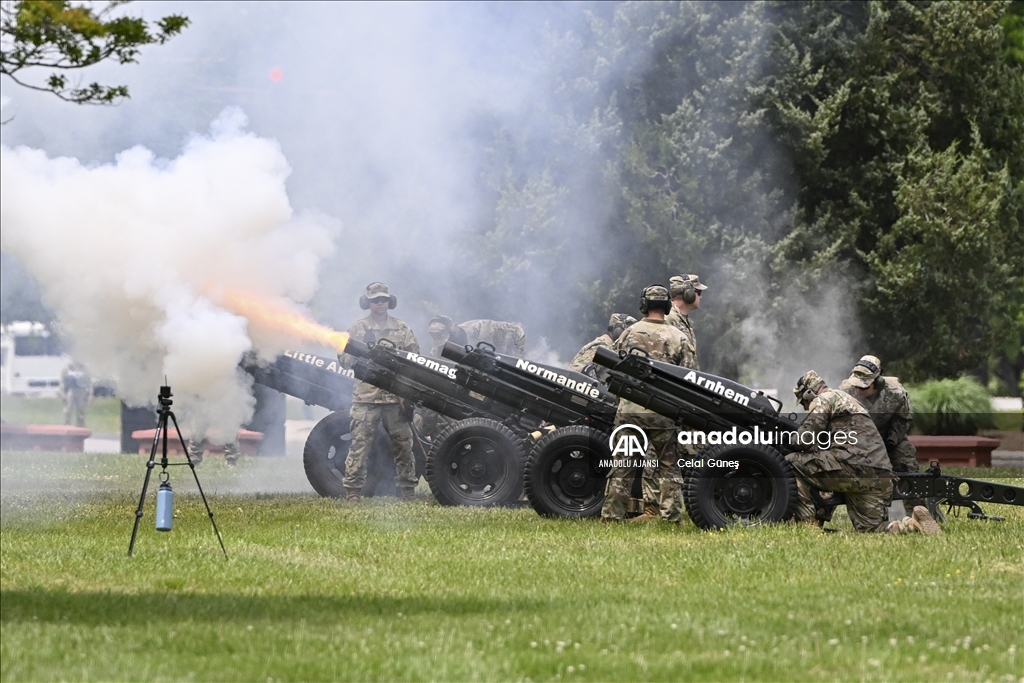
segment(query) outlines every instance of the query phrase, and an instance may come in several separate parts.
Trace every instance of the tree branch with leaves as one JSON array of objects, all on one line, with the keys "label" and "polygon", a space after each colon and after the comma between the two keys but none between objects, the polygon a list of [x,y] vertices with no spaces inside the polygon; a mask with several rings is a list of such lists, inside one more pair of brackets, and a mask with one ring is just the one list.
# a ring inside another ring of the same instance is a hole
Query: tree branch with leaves
[{"label": "tree branch with leaves", "polygon": [[[141,48],[147,45],[164,43],[189,25],[189,19],[181,15],[169,15],[150,23],[140,18],[114,15],[128,2],[123,0],[106,3],[98,10],[94,3],[76,4],[63,0],[23,0],[0,2],[0,72],[23,87],[53,94],[61,99],[78,104],[111,104],[130,96],[126,85],[105,85],[95,82],[86,85],[70,84],[68,72],[113,60],[120,64],[136,63]],[[51,70],[48,79],[42,84],[25,79],[26,69],[43,68]]]}]

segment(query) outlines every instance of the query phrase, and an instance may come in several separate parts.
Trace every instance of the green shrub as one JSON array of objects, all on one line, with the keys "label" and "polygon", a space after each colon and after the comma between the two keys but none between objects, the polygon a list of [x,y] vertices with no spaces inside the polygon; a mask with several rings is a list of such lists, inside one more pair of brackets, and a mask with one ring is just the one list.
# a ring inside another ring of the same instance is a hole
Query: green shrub
[{"label": "green shrub", "polygon": [[984,387],[971,377],[962,377],[954,380],[948,379],[929,382],[909,389],[914,415],[914,424],[924,435],[976,435],[980,429],[992,427],[991,405],[989,396]]}]

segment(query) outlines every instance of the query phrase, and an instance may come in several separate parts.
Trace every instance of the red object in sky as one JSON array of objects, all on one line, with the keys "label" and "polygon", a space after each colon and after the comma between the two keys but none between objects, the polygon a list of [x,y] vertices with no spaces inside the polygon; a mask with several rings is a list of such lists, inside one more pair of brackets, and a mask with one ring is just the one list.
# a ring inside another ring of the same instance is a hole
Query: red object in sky
[{"label": "red object in sky", "polygon": [[274,82],[279,82],[283,80],[284,74],[282,70],[278,68],[274,68],[270,70],[269,75],[270,80]]}]

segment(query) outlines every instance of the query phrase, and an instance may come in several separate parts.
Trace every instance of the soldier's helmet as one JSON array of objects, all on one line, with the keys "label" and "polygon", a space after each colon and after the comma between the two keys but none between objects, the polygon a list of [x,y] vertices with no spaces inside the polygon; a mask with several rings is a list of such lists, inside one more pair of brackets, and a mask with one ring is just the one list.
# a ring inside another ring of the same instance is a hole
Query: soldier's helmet
[{"label": "soldier's helmet", "polygon": [[798,402],[806,408],[815,395],[819,387],[825,386],[825,382],[814,370],[810,370],[799,378],[793,390],[793,392]]},{"label": "soldier's helmet", "polygon": [[866,389],[870,387],[880,375],[882,371],[881,362],[879,358],[872,355],[864,355],[857,363],[854,367],[848,381],[851,385],[860,389]]},{"label": "soldier's helmet", "polygon": [[650,285],[643,290],[640,298],[639,305],[640,312],[646,315],[652,308],[662,310],[667,314],[671,307],[671,301],[668,290],[664,286],[658,285]]},{"label": "soldier's helmet", "polygon": [[621,313],[613,313],[610,317],[607,332],[613,341],[617,340],[624,330],[631,325],[638,321],[633,316]]},{"label": "soldier's helmet", "polygon": [[450,336],[452,328],[455,327],[454,321],[448,316],[440,315],[432,318],[429,324],[428,330],[431,337],[439,339],[446,335]]},{"label": "soldier's helmet", "polygon": [[394,309],[397,305],[397,297],[390,293],[387,285],[382,282],[373,282],[366,286],[365,294],[360,297],[359,302],[360,307],[364,310],[369,310],[370,306],[370,301],[385,298],[389,298],[389,309]]},{"label": "soldier's helmet", "polygon": [[621,313],[613,313],[610,317],[608,325],[609,330],[618,327],[625,328],[637,322],[636,318],[630,315]]}]

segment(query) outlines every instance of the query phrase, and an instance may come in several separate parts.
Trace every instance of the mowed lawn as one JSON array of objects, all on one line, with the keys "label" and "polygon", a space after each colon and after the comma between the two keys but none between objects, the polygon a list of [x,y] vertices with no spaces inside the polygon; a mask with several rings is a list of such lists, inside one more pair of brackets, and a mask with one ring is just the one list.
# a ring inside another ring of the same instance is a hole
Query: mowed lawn
[{"label": "mowed lawn", "polygon": [[[236,471],[213,459],[199,470],[230,556],[224,559],[186,468],[173,468],[178,514],[172,533],[155,532],[152,495],[147,503],[134,559],[125,556],[145,468],[139,456],[3,453],[0,549],[0,652],[3,680],[752,680],[1022,680],[1024,666],[1024,509],[992,505],[987,512],[1007,515],[1006,523],[950,520],[942,537],[854,535],[845,517],[836,519],[842,533],[822,535],[809,527],[781,526],[703,532],[688,523],[678,527],[540,519],[530,508],[489,510],[439,507],[424,491],[415,504],[378,499],[356,506],[303,493],[237,493],[236,480],[277,482],[302,471],[298,459],[246,459]],[[973,471],[976,477],[1019,475],[1020,471]]]}]

